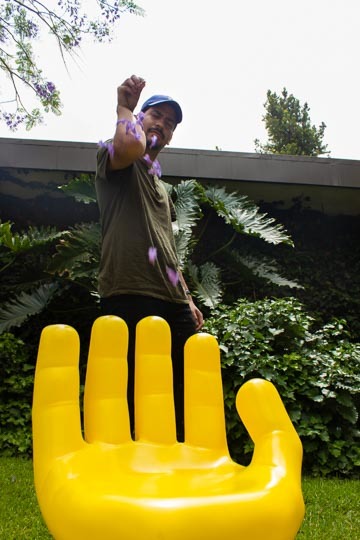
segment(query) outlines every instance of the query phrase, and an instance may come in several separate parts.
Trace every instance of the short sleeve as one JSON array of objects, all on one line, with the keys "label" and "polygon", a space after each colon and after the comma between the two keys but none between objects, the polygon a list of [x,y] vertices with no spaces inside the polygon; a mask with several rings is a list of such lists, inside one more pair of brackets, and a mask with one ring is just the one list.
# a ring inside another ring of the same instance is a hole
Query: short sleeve
[{"label": "short sleeve", "polygon": [[97,175],[97,179],[106,179],[107,175],[106,171],[107,167],[107,162],[109,154],[107,149],[106,147],[102,147],[98,150],[97,155],[97,169],[96,171]]}]

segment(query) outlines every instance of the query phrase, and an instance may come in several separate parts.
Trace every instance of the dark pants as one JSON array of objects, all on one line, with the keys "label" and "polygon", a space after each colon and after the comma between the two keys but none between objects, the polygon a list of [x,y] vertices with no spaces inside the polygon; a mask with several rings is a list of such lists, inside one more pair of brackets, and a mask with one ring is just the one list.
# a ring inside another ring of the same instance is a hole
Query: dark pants
[{"label": "dark pants", "polygon": [[145,317],[153,315],[164,318],[168,323],[171,329],[172,347],[171,353],[173,368],[173,379],[174,397],[178,440],[183,440],[184,432],[184,346],[187,339],[196,332],[194,319],[188,304],[177,304],[146,296],[134,295],[120,295],[100,299],[101,310],[103,315],[116,315],[122,318],[127,324],[129,331],[128,370],[128,403],[131,429],[134,430],[134,366],[135,344],[135,332],[136,324]]}]

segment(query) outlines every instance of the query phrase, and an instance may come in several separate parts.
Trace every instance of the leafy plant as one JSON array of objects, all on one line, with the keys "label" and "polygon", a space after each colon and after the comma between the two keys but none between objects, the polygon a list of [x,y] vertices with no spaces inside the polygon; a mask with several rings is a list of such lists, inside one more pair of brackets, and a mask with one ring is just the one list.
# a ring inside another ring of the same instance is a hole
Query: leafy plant
[{"label": "leafy plant", "polygon": [[[218,303],[226,286],[222,278],[228,263],[223,256],[226,251],[230,254],[230,248],[234,240],[241,234],[252,236],[273,244],[285,243],[292,246],[292,241],[282,225],[276,224],[274,219],[260,213],[256,205],[243,196],[233,193],[228,193],[222,188],[205,188],[194,180],[185,180],[174,186],[167,184],[167,190],[173,199],[177,214],[177,220],[174,224],[174,234],[180,261],[194,294],[202,305],[211,309]],[[44,255],[34,281],[27,280],[24,290],[19,292],[20,279],[13,283],[11,278],[9,287],[14,294],[16,288],[17,294],[7,295],[11,299],[3,301],[0,310],[0,331],[7,330],[15,325],[21,325],[29,315],[37,313],[50,304],[53,298],[67,292],[70,285],[75,285],[88,291],[90,303],[96,301],[97,295],[96,289],[100,252],[101,231],[99,222],[80,223],[63,231],[56,232],[50,229],[47,245],[44,239]],[[34,232],[12,233],[11,223],[0,224],[0,262],[3,257],[8,269],[15,260],[15,245],[26,245],[26,253],[39,247]],[[95,203],[96,197],[93,179],[84,175],[61,188],[64,192],[76,198],[77,202],[88,204]],[[256,273],[263,278],[279,284],[284,280],[276,273],[273,262],[267,269],[264,256],[261,263],[256,266]],[[211,225],[211,213],[222,220],[226,229],[231,231],[232,239],[224,243],[219,234],[214,234]],[[242,272],[250,273],[248,261],[242,261],[239,253],[235,271],[237,275]],[[207,237],[218,242],[216,249],[209,252]],[[24,274],[24,268],[20,266],[20,275]]]},{"label": "leafy plant", "polygon": [[59,282],[47,272],[55,242],[64,234],[51,227],[45,228],[29,227],[27,231],[21,233],[13,231],[13,226],[10,222],[0,223],[0,272],[2,279],[2,286],[0,294],[1,305],[0,310],[0,333],[9,329],[14,326],[19,326],[30,316],[41,312],[59,292]]},{"label": "leafy plant", "polygon": [[206,323],[206,330],[218,338],[222,352],[223,377],[229,442],[231,451],[238,460],[246,461],[252,450],[252,444],[243,428],[239,430],[239,421],[234,406],[234,401],[237,390],[249,378],[260,377],[272,381],[277,388],[302,441],[304,449],[304,468],[306,472],[324,475],[332,474],[351,475],[360,463],[360,456],[357,424],[360,387],[359,365],[360,357],[360,344],[349,342],[344,320],[336,320],[314,331],[312,318],[304,312],[302,304],[292,298],[265,300],[250,303],[244,300],[237,301],[232,308],[221,306],[215,309]]},{"label": "leafy plant", "polygon": [[24,342],[10,333],[3,333],[0,337],[0,450],[2,455],[29,455],[31,451],[31,410],[34,368],[29,362],[28,354]]}]

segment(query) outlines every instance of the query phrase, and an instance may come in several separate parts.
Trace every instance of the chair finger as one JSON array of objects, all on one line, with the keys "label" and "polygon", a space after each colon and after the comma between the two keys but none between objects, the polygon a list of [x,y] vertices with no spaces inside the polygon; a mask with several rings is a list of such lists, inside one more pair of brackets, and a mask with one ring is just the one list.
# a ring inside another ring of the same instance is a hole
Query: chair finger
[{"label": "chair finger", "polygon": [[250,379],[239,389],[236,399],[236,405],[239,415],[255,445],[254,455],[252,462],[270,466],[278,465],[289,468],[299,475],[301,470],[302,450],[302,444],[276,388],[271,382],[261,379]]},{"label": "chair finger", "polygon": [[129,415],[127,399],[127,365],[128,331],[126,323],[118,317],[110,315],[97,318],[92,328],[86,376],[84,398],[84,417],[85,437],[88,442],[100,441],[108,443],[117,444],[131,440],[130,432]]},{"label": "chair finger", "polygon": [[81,434],[81,422],[79,400],[79,371],[78,367],[80,346],[78,333],[70,326],[57,324],[45,327],[41,333],[35,375],[32,414],[34,463],[36,482],[41,482],[46,473],[46,468],[52,459],[80,449],[85,444]]},{"label": "chair finger", "polygon": [[143,319],[137,324],[136,331],[135,364],[135,431],[136,439],[146,440],[157,443],[170,444],[176,441],[175,415],[172,377],[171,344],[171,335],[168,323],[159,317],[151,316]]},{"label": "chair finger", "polygon": [[223,392],[221,375],[220,352],[216,338],[206,333],[199,333],[190,337],[185,344],[185,361],[184,366],[185,376],[185,441],[189,444],[208,448],[221,449],[227,452]]}]

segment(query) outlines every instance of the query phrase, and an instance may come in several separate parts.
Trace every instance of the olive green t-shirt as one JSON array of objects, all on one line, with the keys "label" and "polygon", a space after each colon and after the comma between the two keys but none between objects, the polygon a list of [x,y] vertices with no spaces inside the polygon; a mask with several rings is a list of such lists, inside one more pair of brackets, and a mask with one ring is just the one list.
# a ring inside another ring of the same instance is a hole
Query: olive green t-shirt
[{"label": "olive green t-shirt", "polygon": [[[165,187],[161,181],[148,173],[148,165],[140,159],[126,169],[108,172],[106,168],[108,153],[107,149],[103,148],[98,151],[96,177],[95,181],[102,231],[102,245],[98,286],[100,296],[105,297],[124,294],[144,295],[177,303],[188,303],[180,281],[175,287],[168,277],[168,268],[177,271],[178,262],[172,228],[172,209],[175,214]],[[149,259],[149,247],[156,247],[157,257],[153,265]]]}]

